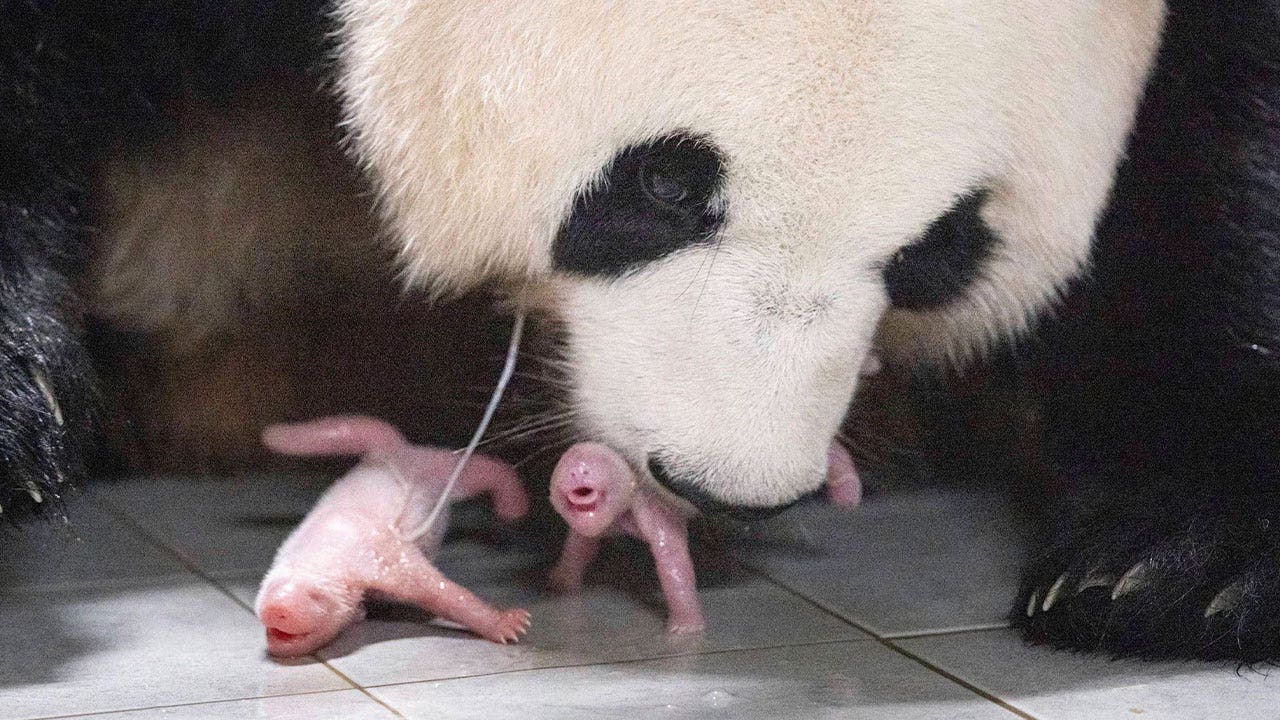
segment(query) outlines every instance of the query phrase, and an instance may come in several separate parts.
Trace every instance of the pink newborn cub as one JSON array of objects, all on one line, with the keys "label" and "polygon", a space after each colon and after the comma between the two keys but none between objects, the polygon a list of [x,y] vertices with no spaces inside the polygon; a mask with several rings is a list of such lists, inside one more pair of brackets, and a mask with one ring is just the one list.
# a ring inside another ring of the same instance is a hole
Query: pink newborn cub
[{"label": "pink newborn cub", "polygon": [[[575,592],[581,589],[585,572],[598,553],[601,536],[612,533],[625,533],[645,541],[652,553],[668,609],[668,632],[676,634],[700,633],[707,627],[697,593],[694,569],[688,548],[687,525],[689,517],[682,509],[646,485],[641,485],[629,464],[613,450],[596,442],[574,445],[562,457],[551,476],[551,503],[570,527],[560,559],[550,574],[552,587],[561,592]],[[836,442],[829,453],[827,492],[830,501],[841,506],[856,506],[861,499],[861,485],[848,452]]]},{"label": "pink newborn cub", "polygon": [[[272,655],[286,657],[308,654],[328,644],[347,626],[363,618],[363,601],[367,594],[410,603],[499,643],[515,642],[526,633],[531,617],[522,609],[499,611],[442,575],[429,560],[440,545],[448,515],[443,511],[429,532],[417,540],[404,535],[420,525],[434,506],[458,458],[447,450],[409,444],[393,426],[369,417],[333,417],[302,424],[270,426],[263,433],[263,442],[274,451],[292,455],[363,455],[361,461],[327,491],[280,548],[258,594],[255,611],[266,628],[268,650]],[[528,512],[528,499],[512,467],[490,458],[474,456],[458,481],[453,495],[459,499],[488,493],[497,515],[506,521],[520,518]]]}]

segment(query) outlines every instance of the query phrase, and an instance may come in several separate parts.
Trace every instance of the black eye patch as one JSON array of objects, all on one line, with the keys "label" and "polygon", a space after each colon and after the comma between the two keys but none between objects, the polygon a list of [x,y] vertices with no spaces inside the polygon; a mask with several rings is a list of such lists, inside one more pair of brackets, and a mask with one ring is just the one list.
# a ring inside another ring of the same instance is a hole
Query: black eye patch
[{"label": "black eye patch", "polygon": [[945,305],[961,297],[979,276],[999,239],[980,216],[987,197],[986,191],[976,191],[960,199],[953,208],[933,222],[918,240],[900,250],[883,266],[883,276],[890,301],[894,307],[911,310],[921,310]]},{"label": "black eye patch", "polygon": [[675,134],[624,149],[610,161],[599,184],[578,194],[570,217],[561,225],[553,249],[553,263],[556,270],[598,277],[615,277],[681,249],[710,241],[723,221],[723,213],[711,203],[722,182],[724,165],[719,152],[706,139],[685,134]]}]

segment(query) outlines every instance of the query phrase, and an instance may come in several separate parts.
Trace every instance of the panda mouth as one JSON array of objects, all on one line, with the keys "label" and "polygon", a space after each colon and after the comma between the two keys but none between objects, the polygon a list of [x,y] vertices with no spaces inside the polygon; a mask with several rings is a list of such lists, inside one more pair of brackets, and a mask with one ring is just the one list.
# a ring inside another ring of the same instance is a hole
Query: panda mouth
[{"label": "panda mouth", "polygon": [[701,514],[712,517],[725,517],[744,522],[756,522],[768,519],[789,509],[801,500],[801,498],[776,506],[765,507],[732,505],[717,499],[688,483],[674,479],[656,457],[651,456],[647,464],[650,476],[665,490],[679,499],[691,505]]}]

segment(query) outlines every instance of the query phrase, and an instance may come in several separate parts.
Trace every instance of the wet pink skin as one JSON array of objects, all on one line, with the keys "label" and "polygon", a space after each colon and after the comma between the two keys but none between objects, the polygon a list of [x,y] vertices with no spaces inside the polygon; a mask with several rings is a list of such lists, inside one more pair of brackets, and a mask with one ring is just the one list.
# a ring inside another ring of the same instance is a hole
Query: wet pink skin
[{"label": "wet pink skin", "polygon": [[[374,596],[412,604],[498,643],[517,642],[527,631],[531,616],[524,609],[498,610],[445,577],[429,560],[439,546],[448,515],[443,511],[428,534],[414,541],[405,536],[425,519],[439,497],[458,457],[446,450],[409,444],[393,426],[369,417],[329,417],[308,423],[270,426],[262,433],[265,446],[287,455],[361,455],[361,461],[327,491],[281,547],[260,588],[254,609],[265,627],[269,654],[282,658],[308,654],[326,645],[348,626],[362,619],[364,598]],[[483,494],[490,496],[496,514],[503,520],[516,520],[529,512],[528,498],[513,468],[498,460],[474,455],[455,487],[453,498],[460,499]]]},{"label": "wet pink skin", "polygon": [[[687,527],[690,514],[646,484],[641,484],[629,464],[613,450],[596,442],[574,445],[564,454],[552,474],[550,502],[570,527],[560,558],[550,574],[551,587],[560,592],[578,592],[582,587],[585,573],[598,554],[601,538],[611,533],[628,534],[645,542],[652,553],[668,609],[668,632],[675,634],[703,633],[706,623],[697,593],[695,571],[689,552]],[[856,506],[861,500],[861,485],[849,453],[838,443],[833,443],[829,455],[827,495],[831,502],[846,507]]]},{"label": "wet pink skin", "polygon": [[833,442],[828,453],[828,472],[825,490],[828,501],[837,506],[851,509],[860,505],[862,498],[862,484],[852,458],[848,450],[838,442]]}]

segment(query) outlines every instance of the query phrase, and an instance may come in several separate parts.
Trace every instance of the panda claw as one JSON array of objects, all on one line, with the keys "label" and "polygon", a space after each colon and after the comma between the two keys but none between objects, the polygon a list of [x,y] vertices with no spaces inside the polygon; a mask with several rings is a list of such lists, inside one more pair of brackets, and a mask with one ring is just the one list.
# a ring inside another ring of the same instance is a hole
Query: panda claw
[{"label": "panda claw", "polygon": [[54,393],[50,382],[46,373],[41,368],[32,368],[30,372],[32,379],[39,390],[57,425],[62,427],[65,423],[65,419],[60,405]]},{"label": "panda claw", "polygon": [[43,495],[34,483],[30,482],[26,482],[26,491],[35,503],[39,504],[43,503]]},{"label": "panda claw", "polygon": [[1120,579],[1115,585],[1112,591],[1111,600],[1115,601],[1139,588],[1142,585],[1149,570],[1148,564],[1144,561],[1138,563],[1129,569]]},{"label": "panda claw", "polygon": [[1077,595],[1091,589],[1112,587],[1118,582],[1115,576],[1096,570],[1092,570],[1084,576],[1076,591]]},{"label": "panda claw", "polygon": [[1031,594],[1026,610],[1026,616],[1029,618],[1035,616],[1040,600],[1040,595],[1038,590]]},{"label": "panda claw", "polygon": [[1049,589],[1045,595],[1041,609],[1044,612],[1049,612],[1056,603],[1069,575],[1065,572],[1057,578],[1057,579]]},{"label": "panda claw", "polygon": [[1236,609],[1244,596],[1244,586],[1242,582],[1236,582],[1229,585],[1217,594],[1208,605],[1204,613],[1204,618],[1208,619],[1220,614],[1228,613]]}]

